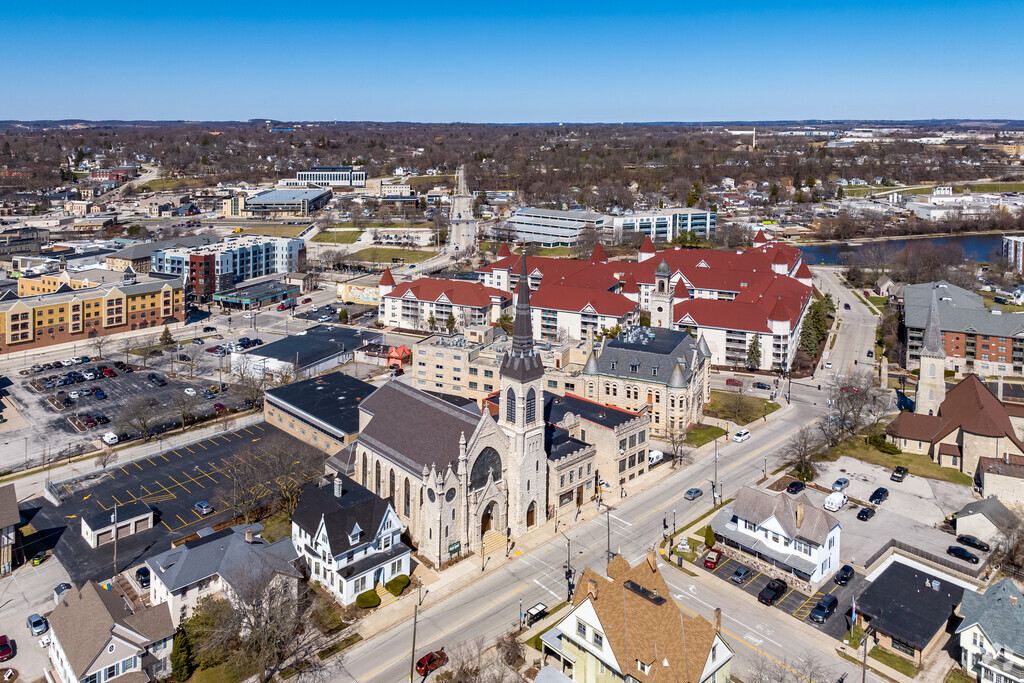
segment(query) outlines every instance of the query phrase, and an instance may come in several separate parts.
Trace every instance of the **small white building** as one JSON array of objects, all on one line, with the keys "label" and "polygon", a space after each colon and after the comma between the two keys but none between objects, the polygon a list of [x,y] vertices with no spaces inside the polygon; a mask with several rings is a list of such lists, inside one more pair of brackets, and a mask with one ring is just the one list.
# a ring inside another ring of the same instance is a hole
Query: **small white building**
[{"label": "small white building", "polygon": [[404,528],[391,504],[342,474],[338,474],[331,485],[320,487],[308,487],[302,494],[292,518],[292,541],[309,567],[311,580],[318,582],[343,604],[352,604],[360,593],[373,590],[398,576],[410,574],[411,549],[399,539]]},{"label": "small white building", "polygon": [[735,501],[716,515],[711,523],[718,542],[754,557],[758,560],[817,586],[840,568],[840,534],[842,527],[838,520],[823,510],[814,506],[806,495],[791,496],[783,492],[775,493],[744,486],[737,495]]}]

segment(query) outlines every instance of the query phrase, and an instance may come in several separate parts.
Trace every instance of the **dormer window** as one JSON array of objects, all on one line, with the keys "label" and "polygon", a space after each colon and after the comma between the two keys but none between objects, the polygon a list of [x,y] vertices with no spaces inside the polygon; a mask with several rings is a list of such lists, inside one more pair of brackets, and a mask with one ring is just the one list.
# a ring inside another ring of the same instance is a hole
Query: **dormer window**
[{"label": "dormer window", "polygon": [[352,530],[349,535],[350,544],[354,545],[358,544],[359,540],[362,531],[357,522]]},{"label": "dormer window", "polygon": [[644,674],[648,674],[650,670],[650,665],[646,664],[639,660],[636,660],[637,668],[640,673]]}]

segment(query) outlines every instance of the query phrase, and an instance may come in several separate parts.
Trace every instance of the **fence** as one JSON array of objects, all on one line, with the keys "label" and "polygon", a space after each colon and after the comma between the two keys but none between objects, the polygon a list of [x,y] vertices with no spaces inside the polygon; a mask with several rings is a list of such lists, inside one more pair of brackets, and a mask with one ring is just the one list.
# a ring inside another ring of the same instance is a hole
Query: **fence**
[{"label": "fence", "polygon": [[864,563],[865,572],[870,573],[878,562],[888,556],[897,552],[919,559],[943,569],[947,569],[955,573],[963,575],[981,584],[981,575],[986,572],[987,562],[969,567],[960,561],[954,561],[948,558],[934,554],[895,539],[891,539]]}]

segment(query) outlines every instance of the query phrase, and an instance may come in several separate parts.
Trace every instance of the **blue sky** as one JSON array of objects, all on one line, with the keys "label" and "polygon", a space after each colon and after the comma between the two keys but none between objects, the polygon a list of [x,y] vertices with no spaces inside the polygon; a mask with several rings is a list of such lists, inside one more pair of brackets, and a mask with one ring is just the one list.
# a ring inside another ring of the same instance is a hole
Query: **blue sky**
[{"label": "blue sky", "polygon": [[729,2],[475,2],[366,3],[182,2],[121,3],[11,2],[4,13],[5,56],[0,62],[0,119],[237,119],[522,122],[572,121],[576,122],[754,120],[856,118],[1024,118],[1023,57],[1018,45],[1024,18],[1021,2]]}]

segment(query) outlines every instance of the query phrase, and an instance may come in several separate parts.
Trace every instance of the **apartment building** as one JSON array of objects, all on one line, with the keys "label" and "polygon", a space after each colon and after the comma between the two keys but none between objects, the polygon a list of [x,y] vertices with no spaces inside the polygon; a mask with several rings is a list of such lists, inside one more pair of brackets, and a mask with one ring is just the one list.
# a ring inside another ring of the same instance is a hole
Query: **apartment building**
[{"label": "apartment building", "polygon": [[281,183],[285,185],[304,185],[311,184],[332,187],[366,187],[367,177],[366,171],[350,166],[315,166],[308,169],[299,171],[294,181],[289,180]]},{"label": "apartment building", "polygon": [[591,335],[597,335],[617,327],[633,325],[639,322],[640,309],[637,303],[623,294],[594,288],[583,288],[553,284],[539,288],[531,297],[534,339],[548,341],[557,341],[571,339],[584,339]]},{"label": "apartment building", "polygon": [[454,319],[455,329],[462,330],[467,327],[496,322],[500,316],[511,312],[512,298],[507,292],[487,287],[477,282],[423,278],[397,285],[388,268],[380,282],[379,320],[384,324],[402,328],[424,330],[445,328],[450,315]]},{"label": "apartment building", "polygon": [[149,272],[153,252],[164,249],[177,247],[186,248],[196,247],[209,244],[215,241],[210,235],[194,235],[178,237],[170,240],[147,242],[140,242],[126,247],[106,256],[106,265],[107,269],[121,271],[130,266],[137,273],[145,273]]},{"label": "apartment building", "polygon": [[[59,343],[88,340],[94,337],[139,329],[152,328],[184,320],[184,286],[181,278],[157,279],[137,282],[134,273],[126,273],[121,282],[99,285],[75,287],[70,279],[66,286],[48,293],[31,292],[25,297],[0,301],[0,352],[39,348]],[[28,289],[45,287],[40,279],[22,278],[18,285]]]},{"label": "apartment building", "polygon": [[644,212],[639,212],[614,217],[612,223],[616,234],[620,235],[624,232],[641,232],[660,242],[671,242],[682,233],[695,233],[705,240],[713,237],[716,229],[716,212],[702,209],[677,207]]},{"label": "apartment building", "polygon": [[221,214],[227,217],[274,219],[277,218],[308,218],[327,205],[333,195],[329,190],[287,189],[267,190],[254,196],[236,195],[222,201],[221,206]]},{"label": "apartment building", "polygon": [[150,259],[150,272],[186,277],[192,293],[201,299],[206,299],[212,294],[232,289],[239,282],[274,274],[296,272],[304,266],[306,257],[305,243],[303,239],[257,235],[243,235],[235,237],[230,237],[219,243],[190,247],[174,247],[158,249],[152,252]]},{"label": "apartment building", "polygon": [[583,211],[564,211],[526,207],[515,212],[509,221],[509,228],[515,231],[515,240],[536,243],[546,247],[559,246],[572,246],[577,243],[580,233],[587,228],[593,228],[601,233],[612,228],[612,218],[603,214]]}]

